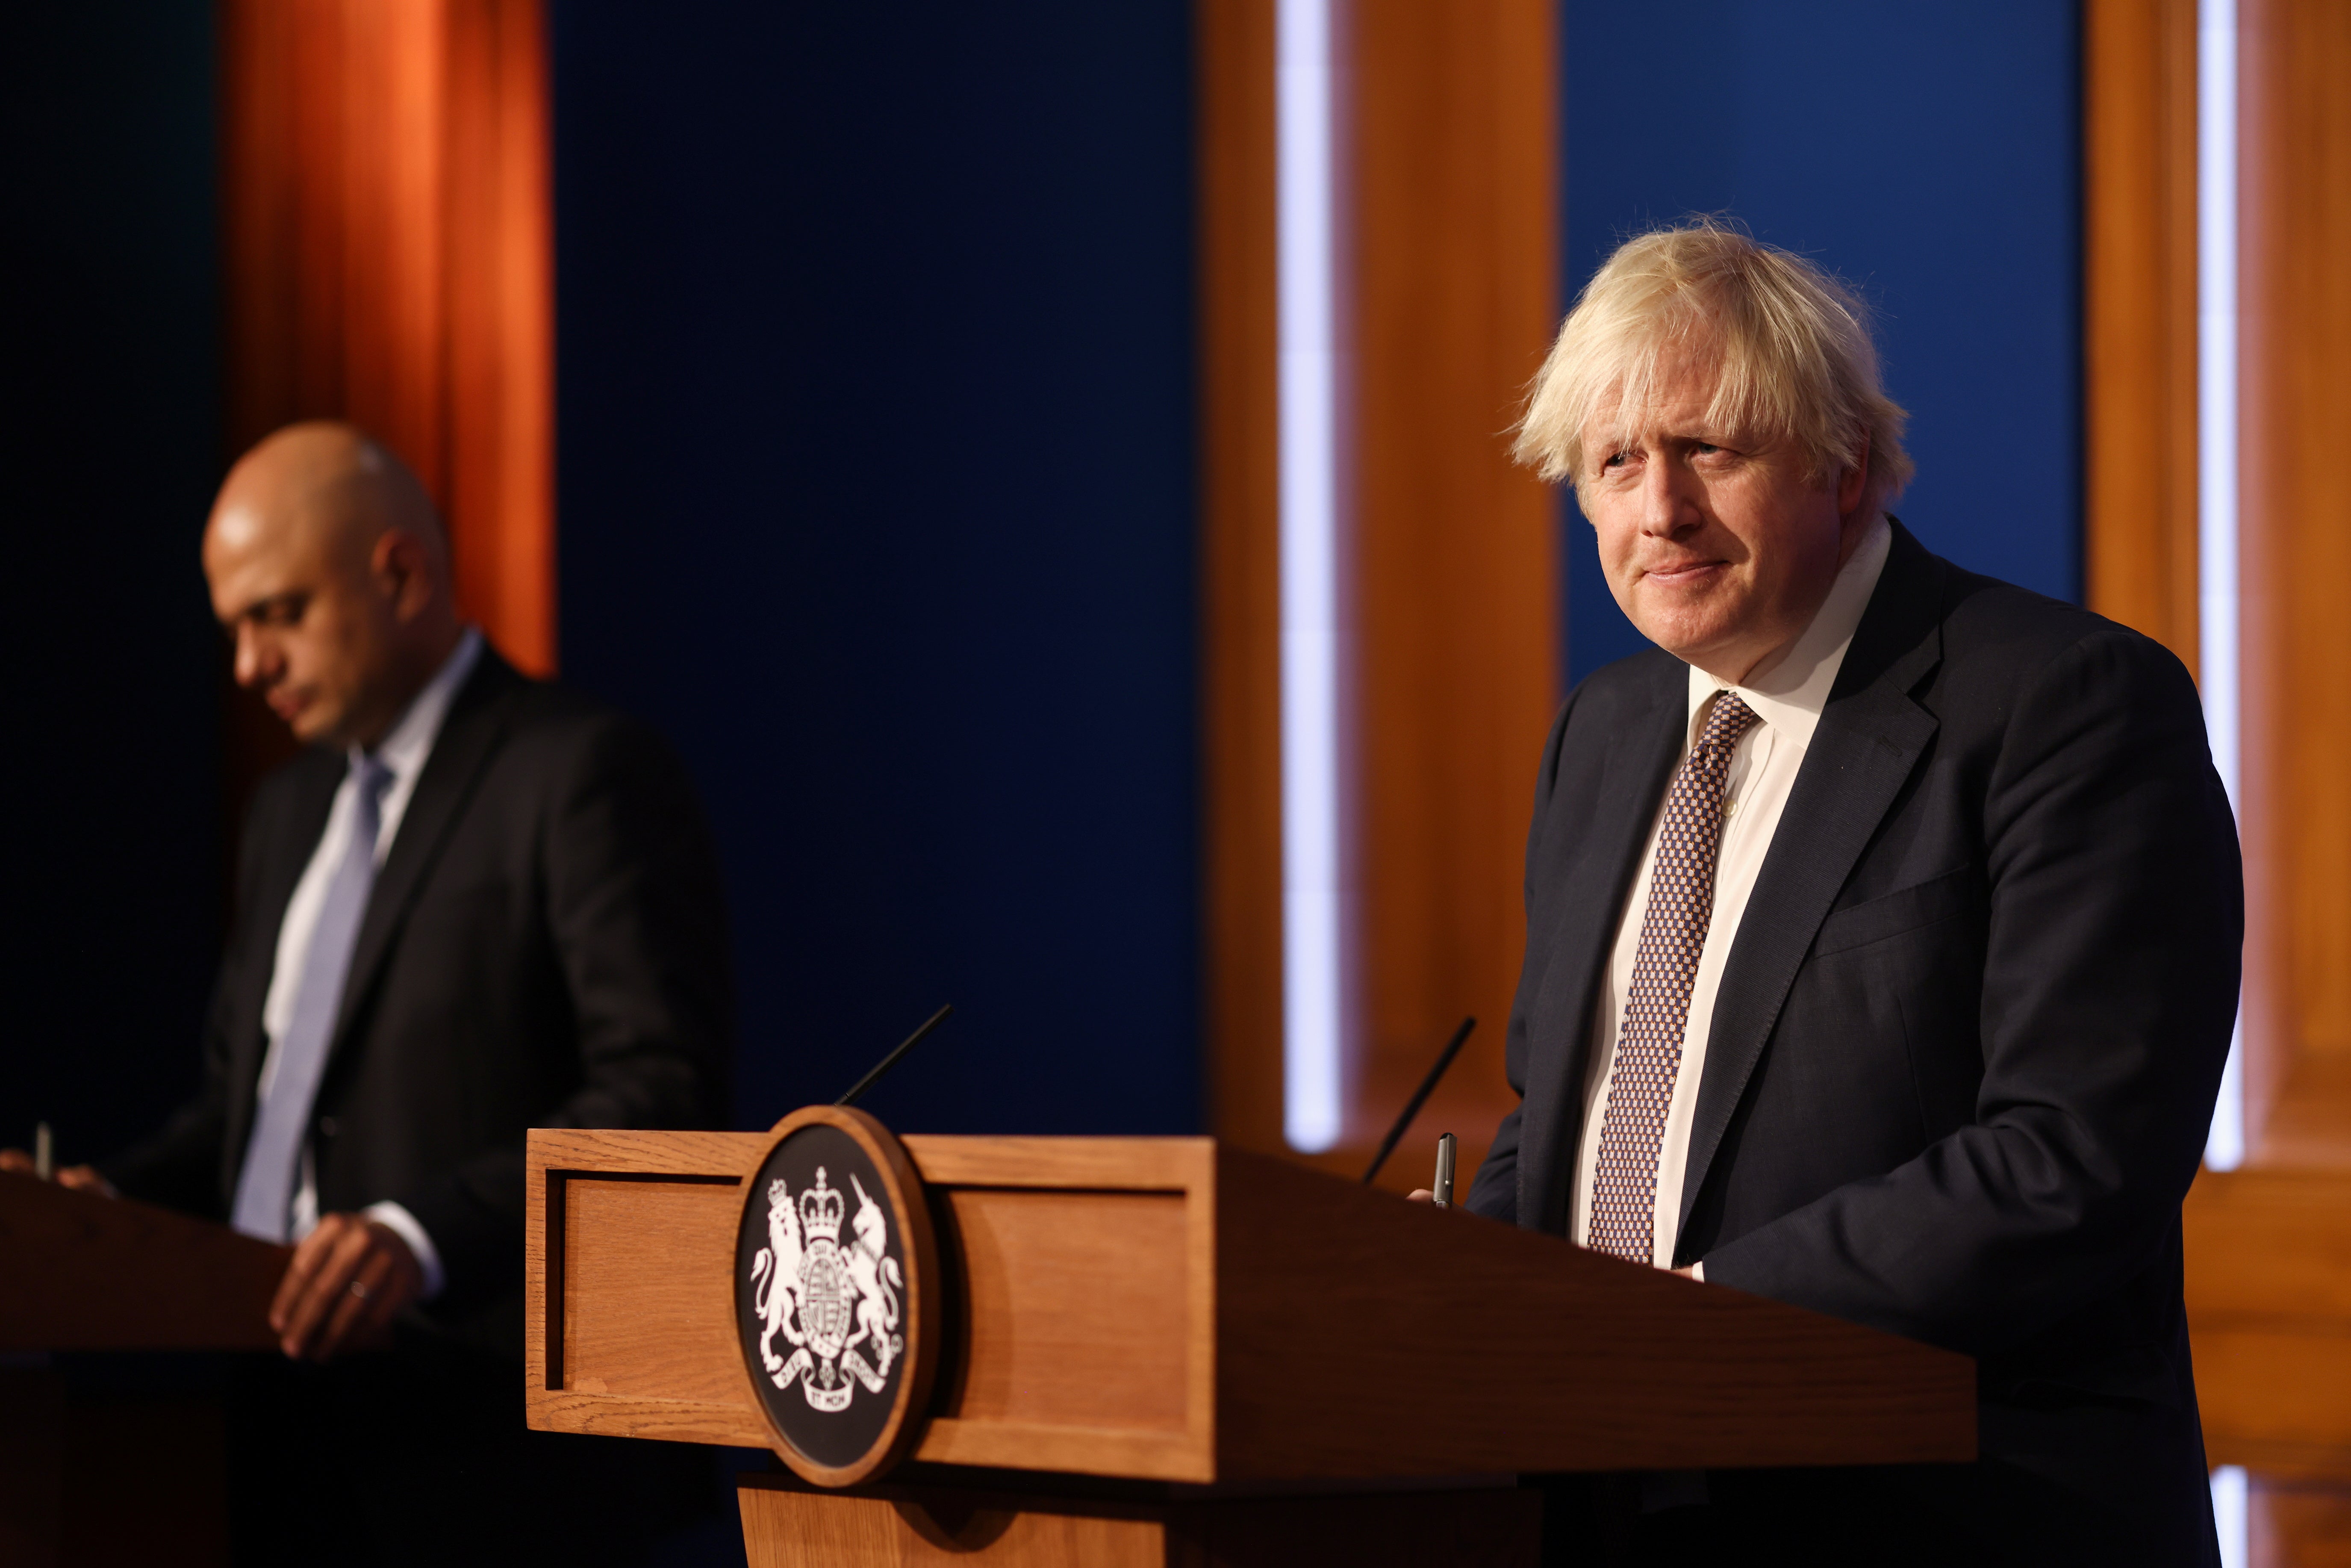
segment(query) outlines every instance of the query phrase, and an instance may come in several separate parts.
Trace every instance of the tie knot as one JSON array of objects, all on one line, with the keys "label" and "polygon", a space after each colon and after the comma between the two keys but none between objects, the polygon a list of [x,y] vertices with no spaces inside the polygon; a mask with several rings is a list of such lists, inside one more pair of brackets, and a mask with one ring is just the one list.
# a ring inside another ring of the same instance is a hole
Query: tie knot
[{"label": "tie knot", "polygon": [[364,753],[355,751],[350,762],[350,773],[363,801],[371,807],[376,805],[392,777],[391,769],[378,758]]},{"label": "tie knot", "polygon": [[1726,689],[1718,693],[1697,743],[1699,749],[1719,747],[1726,750],[1734,746],[1749,728],[1759,722],[1759,717],[1735,692]]},{"label": "tie knot", "polygon": [[360,841],[371,853],[380,840],[381,798],[392,777],[392,770],[379,759],[362,753],[354,753],[350,767],[350,777],[355,789],[352,828]]}]

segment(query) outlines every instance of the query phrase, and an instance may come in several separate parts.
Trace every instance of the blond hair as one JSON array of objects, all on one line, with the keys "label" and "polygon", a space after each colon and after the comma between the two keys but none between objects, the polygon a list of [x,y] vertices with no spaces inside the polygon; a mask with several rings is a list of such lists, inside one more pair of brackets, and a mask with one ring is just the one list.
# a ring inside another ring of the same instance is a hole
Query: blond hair
[{"label": "blond hair", "polygon": [[1661,360],[1694,350],[1712,355],[1715,380],[1708,423],[1795,442],[1808,456],[1808,478],[1824,484],[1867,459],[1870,505],[1881,504],[1903,489],[1914,469],[1901,440],[1907,415],[1884,392],[1866,307],[1853,289],[1813,263],[1708,215],[1638,235],[1620,246],[1582,291],[1534,382],[1512,453],[1548,480],[1587,478],[1586,428],[1613,405],[1614,421],[1626,428],[1657,396]]}]

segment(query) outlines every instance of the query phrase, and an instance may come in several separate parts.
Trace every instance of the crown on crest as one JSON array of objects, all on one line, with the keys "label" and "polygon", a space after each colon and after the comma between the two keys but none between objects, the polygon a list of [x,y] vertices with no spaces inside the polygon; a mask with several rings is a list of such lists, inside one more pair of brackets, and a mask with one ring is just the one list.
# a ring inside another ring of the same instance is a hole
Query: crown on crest
[{"label": "crown on crest", "polygon": [[804,1232],[811,1240],[821,1238],[837,1243],[844,1215],[844,1199],[839,1190],[828,1187],[826,1170],[820,1166],[815,1173],[814,1185],[802,1192],[799,1206]]}]

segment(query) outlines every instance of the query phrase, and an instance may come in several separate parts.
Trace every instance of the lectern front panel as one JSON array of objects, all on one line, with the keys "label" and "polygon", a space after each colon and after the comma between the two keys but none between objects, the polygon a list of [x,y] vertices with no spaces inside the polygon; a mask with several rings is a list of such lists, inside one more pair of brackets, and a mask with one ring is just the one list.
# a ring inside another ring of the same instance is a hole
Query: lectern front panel
[{"label": "lectern front panel", "polygon": [[962,1257],[968,1310],[960,1383],[942,1409],[959,1418],[1182,1432],[1186,1417],[1186,1196],[1178,1193],[1077,1193],[953,1187],[946,1194]]},{"label": "lectern front panel", "polygon": [[565,1183],[564,1385],[594,1394],[723,1402],[740,1396],[732,1325],[725,1300],[714,1301],[704,1281],[692,1273],[667,1267],[630,1242],[648,1231],[666,1234],[683,1249],[722,1252],[731,1243],[740,1203],[736,1185],[601,1180],[574,1176]]},{"label": "lectern front panel", "polygon": [[942,1246],[961,1260],[961,1336],[934,1420],[914,1456],[925,1461],[1189,1481],[1214,1480],[1216,1147],[1210,1139],[961,1138],[911,1136],[905,1144],[950,1218]]},{"label": "lectern front panel", "polygon": [[[764,1135],[714,1133],[649,1133],[568,1129],[530,1134],[526,1240],[526,1415],[534,1428],[758,1448],[769,1441],[734,1342],[730,1270],[743,1178],[760,1158]],[[661,1328],[644,1333],[640,1313]]]},{"label": "lectern front panel", "polygon": [[[1215,1145],[1209,1139],[964,1138],[910,1136],[904,1141],[930,1194],[949,1281],[949,1351],[914,1457],[925,1461],[1189,1481],[1213,1480]],[[538,1428],[758,1447],[771,1443],[731,1320],[741,1186],[767,1152],[768,1134],[542,1130],[531,1134],[527,1275],[528,1417]]]}]

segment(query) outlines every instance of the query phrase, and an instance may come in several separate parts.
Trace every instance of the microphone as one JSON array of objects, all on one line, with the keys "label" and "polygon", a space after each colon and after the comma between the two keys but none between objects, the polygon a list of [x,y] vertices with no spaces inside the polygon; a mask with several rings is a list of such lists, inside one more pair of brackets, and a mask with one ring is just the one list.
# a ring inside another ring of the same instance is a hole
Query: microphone
[{"label": "microphone", "polygon": [[1362,1185],[1370,1185],[1437,1085],[1452,1063],[1458,1051],[1476,1026],[1474,1015],[1463,1019],[1437,1060],[1387,1134],[1362,1179]]},{"label": "microphone", "polygon": [[893,1068],[909,1051],[929,1034],[953,1012],[952,1005],[941,1008],[908,1037],[877,1063],[852,1087],[833,1103],[838,1107],[851,1106]]}]

